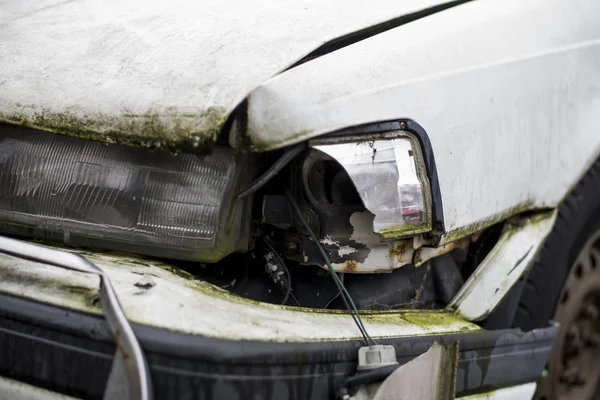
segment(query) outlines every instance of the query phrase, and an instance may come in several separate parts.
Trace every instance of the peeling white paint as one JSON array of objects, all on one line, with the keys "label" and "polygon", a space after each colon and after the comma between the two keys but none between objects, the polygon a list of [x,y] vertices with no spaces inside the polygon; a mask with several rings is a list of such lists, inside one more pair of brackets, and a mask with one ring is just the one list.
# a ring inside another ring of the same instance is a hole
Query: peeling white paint
[{"label": "peeling white paint", "polygon": [[347,246],[343,246],[339,247],[338,251],[338,255],[341,256],[343,256],[351,254],[357,251],[356,250],[350,246],[346,245]]},{"label": "peeling white paint", "polygon": [[[353,228],[350,239],[369,248],[369,253],[364,261],[358,262],[349,257],[345,263],[332,263],[333,268],[338,272],[349,273],[369,273],[390,272],[405,265],[412,263],[414,251],[412,246],[413,239],[383,242],[380,236],[373,231],[373,221],[374,217],[372,213],[366,211],[364,212],[355,212],[350,217],[350,222]],[[331,246],[337,246],[337,252],[340,257],[350,255],[357,250],[348,245],[342,246],[327,235],[321,242]],[[322,265],[322,268],[327,269],[327,265]]]},{"label": "peeling white paint", "polygon": [[329,251],[333,251],[337,252],[338,256],[341,257],[355,253],[357,250],[354,248],[348,245],[341,245],[330,237],[329,236],[325,236],[325,238],[321,239],[320,240],[321,243],[326,245],[338,247],[337,248]]},{"label": "peeling white paint", "polygon": [[552,228],[556,215],[554,211],[522,220],[520,227],[512,226],[505,230],[496,245],[476,269],[447,308],[455,311],[467,319],[473,321],[482,320],[490,314],[514,284],[531,265],[534,260],[539,249]]},{"label": "peeling white paint", "polygon": [[[414,251],[412,247],[412,241],[409,240],[371,244],[369,247],[370,252],[363,262],[359,262],[350,258],[344,263],[332,263],[333,268],[338,272],[345,273],[354,273],[358,274],[363,273],[379,273],[392,272],[393,270],[412,263]],[[326,264],[321,267],[327,269]]]},{"label": "peeling white paint", "polygon": [[327,234],[324,238],[320,239],[320,241],[322,244],[329,245],[339,246],[340,245],[329,236]]},{"label": "peeling white paint", "polygon": [[[359,339],[360,335],[351,317],[342,312],[293,308],[257,302],[238,297],[205,282],[185,279],[170,272],[164,264],[134,258],[112,255],[86,253],[84,256],[101,267],[110,278],[125,314],[131,322],[163,328],[185,333],[240,340],[244,339],[279,342]],[[0,292],[89,313],[100,314],[100,307],[92,300],[97,292],[99,282],[96,276],[78,273],[5,255],[0,255]],[[450,314],[431,311],[391,311],[387,312],[361,312],[365,326],[373,337],[395,337],[467,331],[480,329],[475,325]],[[151,276],[155,285],[142,291],[136,285],[144,274]]]}]

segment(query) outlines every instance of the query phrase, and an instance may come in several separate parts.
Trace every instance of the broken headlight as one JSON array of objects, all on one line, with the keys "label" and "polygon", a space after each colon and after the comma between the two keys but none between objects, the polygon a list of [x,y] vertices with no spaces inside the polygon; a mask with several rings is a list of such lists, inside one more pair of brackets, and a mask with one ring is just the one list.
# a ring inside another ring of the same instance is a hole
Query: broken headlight
[{"label": "broken headlight", "polygon": [[215,261],[235,250],[242,250],[247,244],[248,218],[244,218],[245,204],[234,199],[233,193],[243,185],[244,160],[231,149],[218,147],[209,155],[178,154],[97,142],[16,127],[0,126],[0,231],[42,239],[58,240],[67,243],[127,251],[153,256],[203,261]]},{"label": "broken headlight", "polygon": [[373,230],[385,239],[404,237],[431,230],[431,220],[429,184],[419,145],[416,139],[402,132],[392,132],[384,134],[364,136],[324,138],[311,142],[311,146],[333,158],[345,169],[354,185],[366,209],[374,215]]}]

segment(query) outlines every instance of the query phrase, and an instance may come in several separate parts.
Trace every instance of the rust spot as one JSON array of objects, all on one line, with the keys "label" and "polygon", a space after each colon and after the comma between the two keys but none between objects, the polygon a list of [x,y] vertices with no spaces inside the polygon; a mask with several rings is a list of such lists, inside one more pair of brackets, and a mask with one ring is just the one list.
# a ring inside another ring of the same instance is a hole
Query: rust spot
[{"label": "rust spot", "polygon": [[397,256],[401,257],[404,253],[406,250],[406,244],[402,243],[397,243],[399,244],[394,245],[389,251],[391,255]]},{"label": "rust spot", "polygon": [[467,237],[463,239],[458,242],[457,247],[463,249],[467,249],[469,246],[471,241],[471,237]]},{"label": "rust spot", "polygon": [[22,123],[22,127],[23,126],[27,128],[34,128],[34,124],[30,121],[26,119],[24,119]]},{"label": "rust spot", "polygon": [[354,271],[358,267],[358,263],[354,260],[346,260],[344,264],[344,271]]}]

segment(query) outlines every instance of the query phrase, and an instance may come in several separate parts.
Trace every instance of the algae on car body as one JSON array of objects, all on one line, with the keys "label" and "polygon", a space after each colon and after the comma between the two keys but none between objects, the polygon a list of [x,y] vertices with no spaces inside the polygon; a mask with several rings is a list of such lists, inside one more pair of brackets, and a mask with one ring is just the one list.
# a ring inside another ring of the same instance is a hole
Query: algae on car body
[{"label": "algae on car body", "polygon": [[118,115],[106,115],[99,112],[95,114],[88,114],[74,108],[59,113],[29,105],[19,105],[4,110],[0,109],[0,121],[81,138],[126,145],[156,149],[163,149],[173,151],[200,151],[213,145],[227,118],[227,113],[225,109],[212,107],[204,111],[180,113],[174,110],[166,113],[151,110],[141,114],[125,110]]}]

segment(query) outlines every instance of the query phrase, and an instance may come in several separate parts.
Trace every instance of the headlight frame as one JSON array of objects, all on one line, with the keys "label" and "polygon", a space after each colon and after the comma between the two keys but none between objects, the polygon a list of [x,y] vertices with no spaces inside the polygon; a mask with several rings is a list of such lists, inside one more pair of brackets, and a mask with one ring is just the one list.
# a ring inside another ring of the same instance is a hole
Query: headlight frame
[{"label": "headlight frame", "polygon": [[[412,236],[432,230],[432,193],[424,158],[419,141],[412,133],[402,130],[392,130],[383,132],[320,137],[309,141],[309,147],[324,153],[336,161],[345,169],[355,186],[367,210],[374,214],[373,229],[383,240],[399,239]],[[396,189],[391,184],[390,179],[396,179]],[[421,215],[414,219],[415,211]],[[383,164],[388,164],[383,168],[378,168]]]}]

